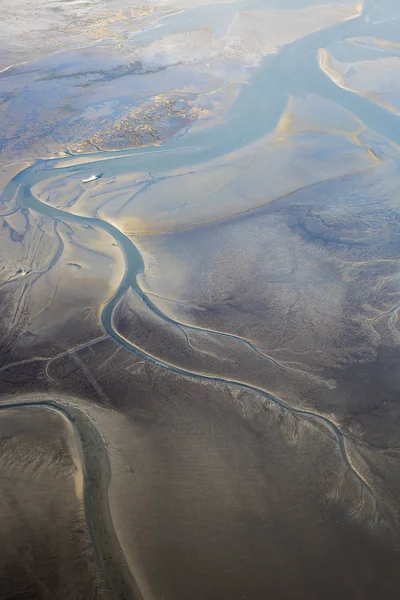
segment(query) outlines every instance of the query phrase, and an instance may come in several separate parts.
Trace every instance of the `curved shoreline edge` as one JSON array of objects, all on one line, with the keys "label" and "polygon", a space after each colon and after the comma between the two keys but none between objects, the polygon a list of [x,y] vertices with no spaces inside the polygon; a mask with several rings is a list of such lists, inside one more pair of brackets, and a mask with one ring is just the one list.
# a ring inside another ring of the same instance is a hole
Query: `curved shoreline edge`
[{"label": "curved shoreline edge", "polygon": [[[378,509],[384,510],[370,484],[352,462],[346,441],[363,446],[362,442],[342,432],[334,420],[322,414],[294,407],[263,389],[242,382],[188,370],[168,363],[146,352],[118,332],[114,320],[115,311],[124,293],[130,288],[137,294],[150,310],[182,330],[193,326],[174,321],[162,313],[139,287],[135,277],[144,269],[142,256],[132,241],[114,226],[100,219],[75,215],[55,208],[42,202],[33,195],[31,189],[35,183],[50,177],[56,171],[62,169],[65,175],[80,172],[83,177],[105,161],[121,162],[119,169],[131,169],[134,160],[134,168],[140,169],[151,158],[152,169],[160,167],[165,159],[185,165],[192,164],[196,161],[223,155],[230,149],[240,147],[259,137],[262,131],[274,127],[282,111],[282,104],[291,85],[296,86],[296,77],[289,87],[283,78],[272,96],[262,94],[268,84],[267,71],[278,72],[281,64],[289,63],[299,48],[303,54],[292,63],[304,65],[304,54],[335,38],[335,32],[339,29],[350,35],[356,23],[362,20],[358,18],[351,22],[342,23],[308,37],[308,46],[302,47],[302,42],[293,44],[265,70],[257,75],[257,81],[246,89],[245,93],[233,107],[227,123],[220,128],[218,139],[207,145],[202,132],[193,137],[166,142],[162,149],[148,148],[114,152],[103,152],[71,157],[39,160],[13,177],[2,195],[5,203],[17,194],[19,204],[57,221],[87,223],[108,233],[122,247],[125,259],[125,273],[115,294],[102,309],[101,321],[106,334],[121,347],[144,360],[177,375],[214,384],[229,386],[259,395],[280,408],[298,417],[324,425],[336,440],[344,464],[357,480],[360,488],[360,507],[364,504],[365,494],[369,494],[375,505],[375,516]],[[86,519],[97,559],[106,579],[112,595],[117,599],[142,600],[142,595],[122,552],[112,521],[107,495],[111,475],[109,457],[102,437],[87,415],[77,407],[63,400],[43,400],[0,403],[0,410],[21,407],[42,407],[59,411],[71,422],[80,440],[84,461],[84,498]],[[319,72],[314,72],[315,82],[311,81],[311,94],[317,87],[321,94],[349,109],[355,108],[366,125],[394,140],[400,141],[394,117],[378,107],[369,112],[370,106],[368,102],[336,87]],[[253,129],[244,140],[240,127],[246,113],[247,105],[252,105],[256,117],[250,125]],[[260,120],[265,118],[263,126],[259,127]]]},{"label": "curved shoreline edge", "polygon": [[[122,248],[125,260],[125,273],[114,296],[103,307],[101,313],[101,322],[107,335],[121,347],[149,363],[167,370],[174,374],[195,380],[234,387],[259,395],[284,410],[300,418],[304,418],[324,425],[336,439],[341,457],[346,467],[359,483],[360,493],[360,507],[364,504],[365,494],[369,494],[374,504],[374,519],[379,509],[384,513],[384,508],[369,483],[352,462],[346,443],[347,439],[355,444],[364,445],[358,440],[342,432],[337,424],[327,416],[312,411],[291,406],[266,390],[238,380],[233,380],[189,370],[169,363],[143,350],[119,333],[114,322],[114,315],[120,301],[127,290],[132,289],[146,305],[148,309],[183,331],[186,325],[175,322],[160,311],[137,284],[137,276],[144,271],[144,262],[139,250],[132,241],[115,226],[98,218],[80,216],[61,210],[43,202],[33,195],[31,187],[38,181],[38,174],[48,178],[53,171],[47,167],[43,169],[43,161],[38,161],[15,176],[8,185],[3,196],[5,202],[17,193],[19,205],[35,211],[54,220],[75,223],[83,223],[99,228],[109,234]],[[111,474],[108,456],[100,435],[78,409],[73,415],[72,409],[65,405],[59,405],[54,401],[43,402],[42,406],[51,406],[64,413],[78,429],[85,458],[86,471],[84,485],[85,510],[87,510],[87,519],[96,555],[115,598],[126,598],[130,600],[142,600],[141,592],[126,562],[113,526],[108,501],[104,502]],[[103,512],[103,519],[94,525],[96,511]],[[101,473],[100,461],[106,466],[106,475]],[[38,406],[36,402],[26,402],[24,406]]]},{"label": "curved shoreline edge", "polygon": [[9,402],[0,401],[0,412],[4,410],[14,410],[20,408],[39,408],[56,411],[69,421],[80,444],[83,458],[84,488],[84,510],[88,529],[97,561],[104,578],[109,596],[118,600],[122,599],[131,600],[144,600],[140,590],[124,558],[113,524],[108,499],[108,490],[111,478],[111,473],[109,457],[103,438],[89,417],[74,404],[69,404],[67,400],[57,399],[41,399],[35,400],[25,400]]}]

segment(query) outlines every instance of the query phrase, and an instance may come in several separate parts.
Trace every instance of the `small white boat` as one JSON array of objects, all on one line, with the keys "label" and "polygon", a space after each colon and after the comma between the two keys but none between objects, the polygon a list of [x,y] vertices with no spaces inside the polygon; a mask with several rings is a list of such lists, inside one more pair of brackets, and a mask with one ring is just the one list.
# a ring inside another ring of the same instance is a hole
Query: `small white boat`
[{"label": "small white boat", "polygon": [[91,182],[100,178],[100,175],[93,175],[87,178],[82,180],[82,183],[87,183]]}]

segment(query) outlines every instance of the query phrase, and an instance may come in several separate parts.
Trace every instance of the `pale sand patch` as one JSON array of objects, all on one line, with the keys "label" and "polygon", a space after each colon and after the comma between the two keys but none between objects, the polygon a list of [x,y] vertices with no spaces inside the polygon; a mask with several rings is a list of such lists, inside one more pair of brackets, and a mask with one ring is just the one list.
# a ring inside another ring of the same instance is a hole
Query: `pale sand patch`
[{"label": "pale sand patch", "polygon": [[321,48],[319,51],[319,62],[321,70],[337,85],[342,88],[369,99],[390,111],[398,115],[400,114],[400,57],[387,57],[378,59],[361,61],[351,63],[341,62],[337,60],[325,49]]}]

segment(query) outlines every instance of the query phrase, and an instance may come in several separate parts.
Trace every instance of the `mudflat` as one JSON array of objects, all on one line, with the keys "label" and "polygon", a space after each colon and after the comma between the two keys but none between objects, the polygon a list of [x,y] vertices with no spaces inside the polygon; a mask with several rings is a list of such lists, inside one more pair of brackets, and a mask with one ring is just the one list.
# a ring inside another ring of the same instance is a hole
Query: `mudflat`
[{"label": "mudflat", "polygon": [[399,587],[400,465],[399,359],[400,145],[398,86],[400,9],[395,1],[257,0],[253,1],[161,0],[133,6],[123,0],[35,3],[5,1],[0,8],[0,434],[0,599],[29,598],[59,599],[213,600],[397,599]]}]

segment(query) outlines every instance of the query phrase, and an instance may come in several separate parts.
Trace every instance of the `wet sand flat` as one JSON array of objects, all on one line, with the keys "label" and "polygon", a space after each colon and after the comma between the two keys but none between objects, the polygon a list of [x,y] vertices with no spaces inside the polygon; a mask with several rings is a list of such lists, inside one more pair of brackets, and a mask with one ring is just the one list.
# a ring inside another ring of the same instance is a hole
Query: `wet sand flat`
[{"label": "wet sand flat", "polygon": [[394,0],[353,2],[307,0],[257,1],[158,0],[131,7],[122,0],[51,3],[35,7],[20,1],[4,8],[0,34],[0,598],[176,600],[285,600],[398,598],[400,512],[399,463],[400,433],[399,390],[399,219],[400,143],[396,73],[399,57],[398,8]]}]

